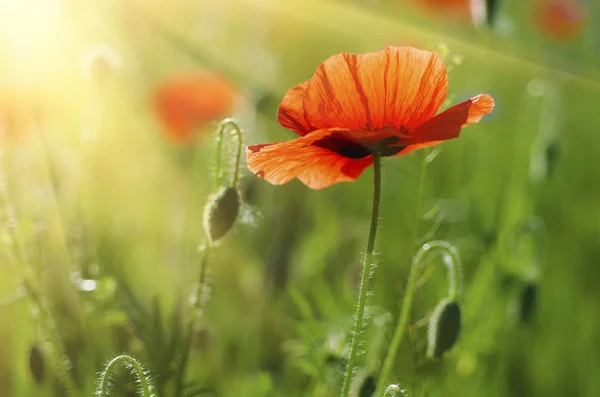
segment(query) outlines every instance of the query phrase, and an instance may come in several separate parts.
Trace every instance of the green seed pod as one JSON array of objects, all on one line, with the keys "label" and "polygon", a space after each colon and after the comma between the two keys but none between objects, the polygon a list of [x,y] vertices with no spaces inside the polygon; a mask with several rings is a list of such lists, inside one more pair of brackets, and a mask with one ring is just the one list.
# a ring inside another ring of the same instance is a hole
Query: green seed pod
[{"label": "green seed pod", "polygon": [[440,357],[448,350],[452,348],[457,341],[461,330],[461,311],[458,302],[452,301],[448,299],[443,299],[437,306],[430,319],[428,333],[428,342],[427,355],[429,358]]},{"label": "green seed pod", "polygon": [[206,233],[211,241],[215,242],[222,238],[233,226],[235,222],[239,212],[241,200],[239,191],[234,187],[221,187],[209,200],[204,211],[204,225]]},{"label": "green seed pod", "polygon": [[121,68],[122,62],[120,55],[111,47],[107,45],[96,45],[87,49],[83,55],[82,60],[82,71],[85,77],[98,81],[98,82],[106,80],[112,74]]},{"label": "green seed pod", "polygon": [[44,361],[42,355],[38,346],[33,344],[29,352],[29,368],[32,375],[36,382],[36,383],[40,384],[43,382],[45,371]]},{"label": "green seed pod", "polygon": [[486,21],[489,26],[492,27],[495,25],[496,19],[499,13],[500,4],[500,0],[487,0],[485,1],[486,11]]}]

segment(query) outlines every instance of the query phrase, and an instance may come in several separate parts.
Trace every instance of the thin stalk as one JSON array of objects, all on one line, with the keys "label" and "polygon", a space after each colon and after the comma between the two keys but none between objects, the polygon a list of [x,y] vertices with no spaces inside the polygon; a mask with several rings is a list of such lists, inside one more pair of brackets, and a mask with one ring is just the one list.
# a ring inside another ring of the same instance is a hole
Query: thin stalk
[{"label": "thin stalk", "polygon": [[[413,302],[413,296],[416,284],[418,273],[413,263],[410,270],[408,284],[405,296],[403,300],[401,311],[401,315],[392,339],[392,343],[388,351],[377,383],[375,396],[382,397],[385,392],[387,383],[390,376],[393,364],[395,358],[409,318],[410,309]],[[416,205],[416,213],[410,250],[412,251],[418,238],[418,231],[421,218],[421,211],[427,167],[430,162],[437,156],[437,152],[433,152],[422,160],[421,167],[421,172],[418,189]],[[407,298],[410,294],[409,298],[407,303]]]},{"label": "thin stalk", "polygon": [[384,392],[387,381],[389,379],[393,364],[396,357],[401,342],[407,327],[413,301],[415,288],[418,275],[418,265],[416,261],[413,261],[410,271],[406,293],[402,302],[401,315],[393,336],[388,353],[385,359],[378,382],[376,396],[382,396]]},{"label": "thin stalk", "polygon": [[373,154],[374,171],[373,186],[373,199],[371,221],[366,253],[364,257],[361,282],[359,292],[358,302],[355,317],[355,321],[350,349],[350,354],[346,369],[342,388],[341,397],[347,397],[349,393],[351,381],[357,357],[360,336],[369,285],[375,240],[378,223],[380,204],[381,178],[381,163],[379,154]]},{"label": "thin stalk", "polygon": [[25,249],[18,228],[18,223],[9,200],[6,188],[5,176],[0,171],[0,219],[10,223],[6,228],[13,248],[12,255],[21,273],[22,283],[26,294],[31,300],[34,307],[38,309],[41,318],[44,325],[44,332],[47,336],[47,340],[48,344],[45,344],[45,352],[48,358],[53,361],[55,366],[58,380],[64,388],[66,393],[70,397],[75,397],[80,394],[78,390],[74,379],[70,371],[71,363],[69,359],[66,355],[61,341],[56,329],[56,324],[51,314],[46,300],[39,291],[34,273],[25,253]]},{"label": "thin stalk", "polygon": [[460,277],[461,279],[461,269],[460,260],[456,248],[447,242],[438,240],[424,244],[413,258],[411,265],[406,293],[402,302],[401,315],[394,333],[379,379],[375,395],[379,397],[384,395],[385,386],[390,375],[395,358],[408,324],[417,283],[419,272],[428,254],[438,250],[443,252],[443,261],[448,273],[449,299],[455,299],[461,292]]},{"label": "thin stalk", "polygon": [[240,128],[236,124],[236,132],[235,132],[237,139],[238,137],[237,144],[236,160],[235,164],[234,175],[232,186],[236,186],[239,179],[239,171],[240,167],[243,148],[243,143],[242,134]]},{"label": "thin stalk", "polygon": [[241,130],[237,123],[232,119],[227,119],[223,120],[219,127],[217,142],[216,164],[215,171],[215,186],[219,186],[221,177],[222,146],[223,136],[227,127],[233,127],[233,132],[237,139],[237,144],[236,159],[233,179],[230,186],[235,187],[237,184],[239,177],[239,172],[243,147],[243,139]]},{"label": "thin stalk", "polygon": [[[190,318],[178,370],[175,386],[175,397],[180,397],[183,392],[185,373],[189,358],[189,354],[193,340],[194,332],[200,319],[200,311],[205,300],[204,292],[206,280],[206,275],[208,264],[208,255],[211,247],[208,239],[202,252],[197,288],[194,295],[192,312]],[[238,181],[240,165],[243,147],[243,142],[241,129],[233,119],[227,118],[220,123],[218,131],[215,165],[215,176],[214,183],[217,188],[221,182],[221,177],[223,142],[224,135],[228,128],[233,128],[233,133],[237,139],[237,150],[234,174],[230,186],[235,187]]]},{"label": "thin stalk", "polygon": [[134,358],[128,355],[120,355],[111,360],[106,366],[101,375],[96,393],[97,397],[108,397],[110,388],[110,381],[112,373],[116,370],[119,365],[123,363],[130,367],[131,372],[136,376],[142,397],[150,397],[154,396],[153,392],[153,388],[149,378],[144,370],[143,366]]},{"label": "thin stalk", "polygon": [[189,359],[189,354],[193,340],[194,333],[200,318],[200,311],[204,302],[204,297],[203,293],[206,280],[206,276],[208,264],[208,256],[210,247],[207,243],[202,251],[202,256],[200,265],[198,282],[196,290],[194,294],[192,311],[187,330],[185,342],[183,347],[175,384],[175,397],[178,397],[182,396],[183,392],[185,373]]},{"label": "thin stalk", "polygon": [[[42,130],[41,120],[36,119],[38,131],[38,135],[40,136],[43,155],[48,174],[52,194],[57,211],[58,219],[58,225],[63,236],[64,247],[70,272],[73,273],[81,274],[82,268],[74,260],[69,249],[69,237],[67,233],[67,226],[68,221],[66,204],[60,193],[60,186],[58,174],[54,163],[46,136]],[[89,328],[85,320],[85,316],[81,301],[79,300],[72,306],[76,309],[77,315],[77,319],[86,339],[86,343],[90,346],[91,360],[94,363],[96,356],[96,351],[95,351]]]}]

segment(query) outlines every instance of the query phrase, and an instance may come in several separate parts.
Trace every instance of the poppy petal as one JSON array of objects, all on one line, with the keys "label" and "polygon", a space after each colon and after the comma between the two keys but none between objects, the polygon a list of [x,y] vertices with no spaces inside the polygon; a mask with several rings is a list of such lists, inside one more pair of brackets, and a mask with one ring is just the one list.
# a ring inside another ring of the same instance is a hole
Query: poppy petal
[{"label": "poppy petal", "polygon": [[356,180],[366,168],[372,164],[372,157],[353,158],[344,156],[319,144],[337,132],[336,130],[317,130],[304,137],[285,142],[248,146],[246,152],[248,168],[251,172],[275,185],[285,184],[296,177],[307,186],[312,189],[318,190],[340,182],[348,182]]},{"label": "poppy petal", "polygon": [[304,114],[303,102],[308,82],[304,82],[289,89],[284,96],[278,108],[278,122],[283,127],[291,130],[302,136],[317,129],[311,126],[306,120]]},{"label": "poppy petal", "polygon": [[396,156],[404,155],[416,150],[420,149],[437,145],[445,141],[441,140],[439,141],[433,141],[422,143],[416,144],[412,144],[407,146],[395,155]]},{"label": "poppy petal", "polygon": [[413,138],[415,143],[421,144],[426,142],[435,141],[441,141],[458,137],[461,129],[465,126],[479,122],[483,115],[491,113],[495,104],[493,98],[486,94],[481,94],[458,104],[437,115],[409,133]]},{"label": "poppy petal", "polygon": [[416,127],[435,115],[446,97],[448,80],[446,68],[437,53],[419,50],[411,47],[389,47],[380,51],[361,55],[344,53],[332,56],[319,66],[314,76],[309,80],[304,99],[305,120],[311,125],[317,128],[330,128],[335,127],[374,131],[390,127],[409,130]]}]

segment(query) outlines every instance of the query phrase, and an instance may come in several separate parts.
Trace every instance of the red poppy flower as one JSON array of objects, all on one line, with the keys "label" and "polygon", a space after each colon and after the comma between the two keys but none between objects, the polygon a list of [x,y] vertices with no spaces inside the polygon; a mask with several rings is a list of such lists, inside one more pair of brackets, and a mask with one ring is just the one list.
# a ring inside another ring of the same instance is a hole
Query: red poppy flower
[{"label": "red poppy flower", "polygon": [[581,33],[586,24],[587,20],[586,9],[580,0],[545,0],[534,10],[537,17],[539,27],[543,34],[552,39],[570,39],[575,37]]},{"label": "red poppy flower", "polygon": [[153,98],[156,115],[163,123],[168,137],[175,142],[182,143],[190,139],[194,131],[200,129],[210,122],[223,117],[232,109],[236,94],[236,89],[228,80],[215,73],[204,72],[200,73],[176,76],[164,82],[157,87]]},{"label": "red poppy flower", "polygon": [[462,127],[479,121],[483,115],[492,112],[495,103],[490,96],[482,94],[456,105],[436,116],[447,94],[448,79],[445,66],[436,53],[418,50],[410,47],[389,47],[380,51],[361,55],[345,53],[334,55],[320,65],[311,79],[291,88],[285,95],[278,109],[279,124],[302,136],[292,141],[248,146],[247,151],[248,168],[258,176],[273,184],[284,184],[296,178],[312,189],[320,189],[340,182],[355,181],[373,161],[372,154],[377,153],[382,156],[397,156],[450,139],[458,137]]},{"label": "red poppy flower", "polygon": [[484,0],[413,0],[413,2],[418,3],[418,5],[432,13],[450,15],[460,18],[472,20],[474,16],[480,17],[480,13],[485,12],[485,7]]}]

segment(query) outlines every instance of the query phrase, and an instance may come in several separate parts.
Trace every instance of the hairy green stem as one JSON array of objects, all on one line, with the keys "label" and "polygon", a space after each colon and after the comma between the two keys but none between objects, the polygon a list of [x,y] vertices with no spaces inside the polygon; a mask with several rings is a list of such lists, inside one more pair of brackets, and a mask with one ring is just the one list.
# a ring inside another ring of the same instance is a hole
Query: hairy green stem
[{"label": "hairy green stem", "polygon": [[192,311],[191,316],[188,323],[188,327],[186,333],[186,337],[181,354],[175,385],[175,391],[174,396],[178,397],[182,396],[183,392],[185,374],[189,358],[189,353],[192,345],[194,333],[200,319],[200,311],[204,302],[204,293],[208,263],[208,256],[210,247],[207,243],[202,251],[202,255],[199,272],[198,284],[194,293]]},{"label": "hairy green stem", "polygon": [[[418,188],[416,207],[416,211],[415,222],[413,228],[412,242],[410,248],[411,252],[418,238],[418,231],[421,218],[421,208],[427,169],[429,163],[437,156],[438,152],[433,151],[421,161],[421,170]],[[375,395],[379,397],[383,395],[390,374],[393,361],[397,354],[397,351],[389,349],[386,356],[382,370],[377,383]],[[403,308],[401,312],[405,312]]]},{"label": "hairy green stem", "polygon": [[[203,249],[199,272],[199,277],[196,291],[194,292],[192,312],[187,326],[186,337],[181,354],[175,385],[175,397],[180,397],[183,393],[184,381],[186,369],[189,359],[189,355],[193,340],[194,333],[200,319],[200,312],[205,300],[204,292],[205,288],[208,257],[210,246],[210,242],[208,239]],[[234,174],[230,186],[235,187],[238,181],[240,165],[243,148],[243,139],[241,129],[233,119],[227,118],[220,123],[218,131],[215,165],[215,178],[214,183],[217,188],[221,182],[223,139],[225,133],[231,127],[237,140],[237,148]]]},{"label": "hairy green stem", "polygon": [[412,261],[405,295],[402,304],[400,317],[393,335],[389,350],[384,362],[378,382],[375,396],[383,396],[386,385],[390,376],[397,353],[408,324],[415,292],[419,271],[425,259],[426,255],[435,250],[443,251],[449,257],[444,259],[444,263],[448,270],[449,292],[451,300],[460,292],[460,265],[458,255],[455,248],[450,243],[443,241],[433,241],[423,245],[414,257]]},{"label": "hairy green stem", "polygon": [[97,397],[108,397],[109,393],[111,374],[122,364],[123,364],[129,367],[132,373],[136,377],[141,393],[142,397],[150,397],[154,396],[153,389],[150,379],[144,370],[142,365],[134,358],[128,355],[121,355],[111,359],[102,372],[100,376],[96,393]]},{"label": "hairy green stem", "polygon": [[224,133],[228,127],[233,127],[233,132],[237,139],[237,144],[236,159],[233,179],[230,186],[235,187],[237,184],[239,177],[239,172],[243,147],[243,139],[241,130],[238,124],[233,119],[227,118],[221,122],[218,132],[217,143],[216,165],[215,174],[215,186],[219,186],[221,177],[222,142]]},{"label": "hairy green stem", "polygon": [[342,387],[341,397],[348,397],[353,373],[356,362],[363,319],[372,267],[373,254],[379,215],[381,183],[381,162],[379,154],[373,154],[374,174],[373,183],[374,187],[373,194],[372,212],[368,242],[363,264],[361,281],[353,331],[350,349],[350,354],[347,365]]}]

